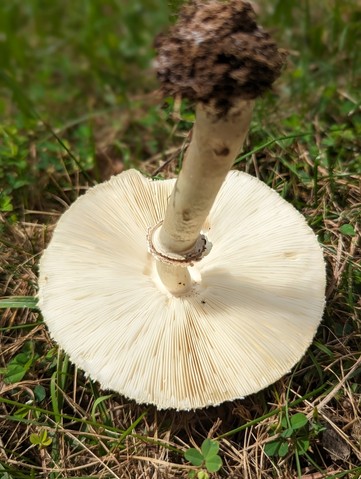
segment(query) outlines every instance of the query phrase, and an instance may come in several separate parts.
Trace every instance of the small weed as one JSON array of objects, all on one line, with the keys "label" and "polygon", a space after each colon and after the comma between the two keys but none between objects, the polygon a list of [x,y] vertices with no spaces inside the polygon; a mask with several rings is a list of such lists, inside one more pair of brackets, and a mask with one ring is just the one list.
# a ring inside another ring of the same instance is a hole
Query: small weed
[{"label": "small weed", "polygon": [[38,434],[34,433],[30,434],[30,440],[31,444],[32,444],[39,447],[39,449],[49,446],[52,442],[52,438],[48,437],[48,433],[46,429],[41,429]]},{"label": "small weed", "polygon": [[347,236],[351,236],[352,237],[356,235],[356,233],[354,227],[350,224],[347,223],[347,224],[342,225],[339,229],[342,234]]},{"label": "small weed", "polygon": [[277,437],[269,442],[265,445],[264,452],[270,457],[284,457],[291,452],[295,452],[300,456],[306,454],[310,446],[312,439],[325,429],[319,422],[315,421],[311,424],[306,416],[302,413],[297,413],[289,417],[286,414],[282,419],[277,429],[278,433]]},{"label": "small weed", "polygon": [[222,459],[218,454],[219,448],[219,444],[217,441],[213,441],[209,439],[205,439],[201,446],[201,450],[194,448],[189,448],[184,454],[185,459],[191,463],[194,467],[200,468],[198,471],[194,470],[190,471],[189,476],[190,478],[205,479],[209,479],[209,473],[213,473],[218,471],[222,466]]},{"label": "small weed", "polygon": [[9,362],[6,367],[0,370],[0,374],[4,375],[3,381],[7,384],[13,384],[18,382],[22,380],[28,371],[34,363],[38,358],[38,356],[35,352],[34,342],[30,341],[24,344],[24,346],[21,352],[12,358]]}]

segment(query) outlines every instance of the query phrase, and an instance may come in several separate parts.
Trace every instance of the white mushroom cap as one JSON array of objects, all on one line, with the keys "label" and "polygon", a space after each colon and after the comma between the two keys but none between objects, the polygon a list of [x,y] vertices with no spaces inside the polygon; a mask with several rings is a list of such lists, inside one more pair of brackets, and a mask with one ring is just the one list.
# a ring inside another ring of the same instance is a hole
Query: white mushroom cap
[{"label": "white mushroom cap", "polygon": [[61,218],[40,263],[39,305],[52,336],[69,355],[71,360],[104,388],[116,391],[141,403],[155,404],[159,408],[192,409],[212,405],[242,397],[258,391],[279,379],[300,359],[311,342],[321,319],[324,307],[325,267],[321,249],[314,234],[300,213],[262,182],[246,174],[234,171],[229,173],[217,197],[203,230],[213,247],[210,253],[189,270],[195,285],[187,296],[173,297],[157,278],[155,260],[147,250],[147,230],[164,218],[168,200],[175,180],[153,181],[146,179],[138,172],[131,170],[114,177],[109,181],[92,188],[75,202]]}]

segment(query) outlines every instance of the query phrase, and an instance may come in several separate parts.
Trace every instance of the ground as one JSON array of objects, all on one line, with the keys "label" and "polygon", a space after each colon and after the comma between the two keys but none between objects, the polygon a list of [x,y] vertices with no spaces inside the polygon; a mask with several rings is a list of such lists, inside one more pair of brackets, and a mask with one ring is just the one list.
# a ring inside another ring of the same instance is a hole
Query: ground
[{"label": "ground", "polygon": [[322,0],[315,5],[307,0],[294,3],[281,0],[258,3],[260,22],[274,35],[281,47],[289,49],[288,65],[272,91],[258,101],[246,147],[234,167],[258,177],[292,203],[305,217],[321,242],[327,266],[327,302],[324,318],[311,347],[292,372],[267,389],[245,399],[193,412],[158,411],[102,389],[83,375],[53,343],[32,298],[36,295],[38,259],[50,238],[54,224],[67,207],[89,187],[132,166],[159,179],[176,176],[194,119],[193,104],[161,98],[152,66],[154,36],[176,18],[176,5],[156,0],[135,0],[125,7],[121,1],[38,2],[14,0],[0,4],[0,294],[2,298],[17,297],[2,305],[0,320],[0,476],[5,479],[36,478],[163,478],[188,477],[195,468],[183,455],[189,447],[199,447],[207,436],[219,443],[223,467],[210,477],[219,478],[361,478],[361,358],[361,273],[360,242],[361,194],[360,30],[361,12],[358,1]]}]

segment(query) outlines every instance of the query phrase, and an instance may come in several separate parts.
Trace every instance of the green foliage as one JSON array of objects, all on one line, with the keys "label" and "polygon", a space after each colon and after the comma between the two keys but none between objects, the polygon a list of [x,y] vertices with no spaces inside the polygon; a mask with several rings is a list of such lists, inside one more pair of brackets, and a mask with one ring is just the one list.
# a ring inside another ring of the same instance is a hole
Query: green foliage
[{"label": "green foliage", "polygon": [[25,186],[30,184],[32,180],[32,172],[27,160],[27,154],[28,150],[24,144],[26,139],[15,126],[7,127],[0,125],[0,208],[0,212],[9,212],[13,210],[13,192],[20,189]]},{"label": "green foliage", "polygon": [[201,446],[201,452],[197,449],[193,448],[189,448],[184,454],[185,459],[191,463],[194,466],[202,469],[198,471],[191,471],[189,475],[192,478],[196,477],[199,479],[208,479],[209,476],[208,473],[213,473],[218,471],[222,466],[222,458],[218,455],[219,447],[219,442],[211,440],[207,438],[203,442]]},{"label": "green foliage", "polygon": [[39,433],[37,434],[34,433],[30,434],[30,443],[39,447],[39,449],[49,446],[52,442],[52,438],[48,437],[48,433],[46,429],[41,429]]},{"label": "green foliage", "polygon": [[45,388],[41,385],[36,385],[34,389],[34,394],[36,401],[37,402],[39,403],[43,401],[46,397],[46,392]]},{"label": "green foliage", "polygon": [[39,357],[35,350],[34,342],[28,340],[23,347],[21,352],[14,356],[9,362],[6,367],[0,370],[0,373],[4,375],[3,381],[7,384],[11,384],[16,383],[22,380],[28,371],[34,363]]},{"label": "green foliage", "polygon": [[286,415],[282,418],[278,427],[274,433],[277,433],[277,437],[274,439],[266,443],[264,451],[269,457],[283,457],[290,453],[295,453],[299,456],[306,454],[310,446],[312,439],[325,429],[316,419],[311,424],[306,416],[302,413],[297,413],[289,417]]},{"label": "green foliage", "polygon": [[190,462],[195,466],[198,467],[202,465],[204,461],[204,458],[201,452],[194,448],[191,448],[187,450],[184,455],[186,460]]},{"label": "green foliage", "polygon": [[168,0],[168,2],[170,13],[170,20],[173,22],[175,22],[177,18],[180,8],[185,4],[187,0]]},{"label": "green foliage", "polygon": [[72,189],[72,175],[78,180],[77,174],[96,170],[96,143],[94,131],[97,127],[97,119],[107,111],[111,113],[113,109],[129,108],[128,95],[156,87],[155,75],[148,72],[154,53],[152,46],[155,36],[168,22],[168,8],[163,0],[135,0],[125,4],[116,0],[106,2],[81,0],[74,5],[67,0],[63,2],[15,1],[0,3],[0,143],[0,212],[18,218],[20,209],[40,209],[37,203],[47,194],[64,197],[63,191]]},{"label": "green foliage", "polygon": [[80,0],[74,4],[67,0],[63,2],[40,2],[36,0],[30,0],[25,4],[19,0],[0,3],[0,30],[6,41],[0,41],[0,69],[13,72],[31,92],[31,99],[37,102],[44,99],[61,101],[69,102],[81,94],[81,88],[91,84],[96,85],[97,90],[107,95],[111,103],[130,81],[134,63],[144,69],[149,63],[154,35],[167,21],[168,13],[160,0],[137,0],[127,3],[111,0],[107,2]]},{"label": "green foliage", "polygon": [[356,234],[354,227],[350,224],[345,224],[340,227],[340,231],[343,235],[350,236],[355,236]]}]

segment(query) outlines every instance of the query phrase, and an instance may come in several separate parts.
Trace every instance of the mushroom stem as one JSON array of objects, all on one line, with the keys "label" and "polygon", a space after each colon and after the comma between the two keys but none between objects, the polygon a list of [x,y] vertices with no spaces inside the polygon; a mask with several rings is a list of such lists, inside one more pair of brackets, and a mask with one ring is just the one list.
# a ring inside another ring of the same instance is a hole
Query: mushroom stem
[{"label": "mushroom stem", "polygon": [[157,261],[157,270],[159,277],[166,288],[173,296],[181,296],[191,291],[192,287],[192,279],[187,267],[178,266],[166,263],[161,261]]},{"label": "mushroom stem", "polygon": [[[201,230],[222,184],[243,144],[249,128],[254,104],[253,100],[238,99],[234,101],[233,106],[226,112],[221,114],[214,105],[199,103],[196,108],[196,121],[192,134],[192,139],[186,154],[182,168],[169,201],[165,217],[158,236],[158,243],[163,254],[176,255],[191,255],[199,239]],[[189,272],[184,266],[172,265],[157,260],[157,268],[159,276],[165,286],[171,293],[179,295],[183,294],[190,290],[192,283]]]},{"label": "mushroom stem", "polygon": [[157,75],[161,83],[163,93],[167,95],[177,95],[196,102],[196,120],[192,140],[187,152],[183,166],[171,195],[163,224],[152,228],[148,239],[149,249],[157,259],[159,277],[170,292],[174,282],[181,287],[177,294],[184,294],[193,286],[189,271],[185,282],[185,268],[200,260],[209,250],[209,244],[200,233],[218,192],[242,145],[248,130],[255,99],[270,88],[281,72],[285,59],[285,52],[279,50],[269,34],[257,25],[255,13],[250,3],[240,0],[221,1],[217,0],[192,1],[184,6],[175,25],[165,34],[158,36],[156,40],[157,56]]}]

